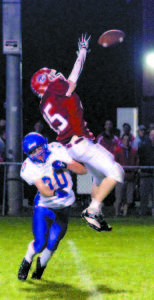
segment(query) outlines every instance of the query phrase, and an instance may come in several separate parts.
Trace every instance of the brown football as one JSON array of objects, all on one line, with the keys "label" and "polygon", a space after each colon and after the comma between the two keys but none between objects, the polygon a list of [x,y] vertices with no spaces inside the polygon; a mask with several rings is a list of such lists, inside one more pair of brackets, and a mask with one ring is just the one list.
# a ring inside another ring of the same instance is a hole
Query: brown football
[{"label": "brown football", "polygon": [[125,37],[125,33],[123,31],[119,30],[115,30],[117,29],[113,30],[110,30],[105,32],[100,36],[98,40],[98,44],[104,47],[108,47],[116,45],[123,42],[123,41]]}]

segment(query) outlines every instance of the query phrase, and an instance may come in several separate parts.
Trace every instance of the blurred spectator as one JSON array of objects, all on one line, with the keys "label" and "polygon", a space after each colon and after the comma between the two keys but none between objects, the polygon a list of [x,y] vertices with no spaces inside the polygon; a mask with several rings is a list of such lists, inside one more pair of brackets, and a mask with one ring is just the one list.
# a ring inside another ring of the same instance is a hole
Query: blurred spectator
[{"label": "blurred spectator", "polygon": [[[120,213],[120,208],[124,209],[123,210],[123,216],[126,216],[128,211],[128,207],[133,203],[133,198],[135,186],[135,183],[134,185],[136,170],[126,169],[125,168],[125,172],[124,183],[118,183],[115,189],[115,194],[116,200],[114,204],[115,210],[115,214],[117,217]],[[127,133],[122,136],[122,144],[118,147],[115,150],[115,160],[123,166],[138,166],[139,164],[139,159],[137,150],[130,146],[130,137]]]},{"label": "blurred spectator", "polygon": [[148,135],[153,128],[154,130],[154,123],[153,122],[149,124],[148,131]]},{"label": "blurred spectator", "polygon": [[44,127],[42,122],[41,121],[40,119],[39,121],[37,121],[34,125],[34,131],[38,133],[42,134]]},{"label": "blurred spectator", "polygon": [[[140,216],[144,216],[148,214],[148,209],[149,199],[151,195],[152,203],[152,215],[154,215],[154,170],[150,169],[146,168],[148,169],[141,169],[140,174]],[[140,166],[154,166],[154,128],[150,130],[149,135],[149,140],[145,144],[140,147],[138,152],[139,154],[140,162]]]},{"label": "blurred spectator", "polygon": [[143,145],[147,142],[148,138],[147,134],[146,133],[146,127],[143,125],[139,125],[136,138],[134,140],[132,143],[132,146],[137,150]]},{"label": "blurred spectator", "polygon": [[51,132],[51,130],[49,126],[46,123],[45,124],[43,120],[38,120],[34,125],[32,131],[34,131],[41,134],[47,138],[48,138],[48,143],[52,143],[51,142],[55,141],[55,133],[53,132]]},{"label": "blurred spectator", "polygon": [[123,135],[122,136],[125,134],[129,135],[129,137],[130,145],[131,145],[135,138],[131,132],[131,127],[129,123],[123,123],[123,127],[122,125],[123,131]]},{"label": "blurred spectator", "polygon": [[119,128],[115,128],[114,131],[115,136],[117,136],[120,140],[121,134],[121,130]]},{"label": "blurred spectator", "polygon": [[104,131],[97,136],[96,138],[96,142],[103,146],[104,147],[110,152],[113,154],[116,147],[119,145],[119,141],[118,137],[114,135],[113,130],[113,124],[111,120],[106,120],[104,127]]},{"label": "blurred spectator", "polygon": [[4,119],[0,119],[0,127],[6,127],[6,121]]}]

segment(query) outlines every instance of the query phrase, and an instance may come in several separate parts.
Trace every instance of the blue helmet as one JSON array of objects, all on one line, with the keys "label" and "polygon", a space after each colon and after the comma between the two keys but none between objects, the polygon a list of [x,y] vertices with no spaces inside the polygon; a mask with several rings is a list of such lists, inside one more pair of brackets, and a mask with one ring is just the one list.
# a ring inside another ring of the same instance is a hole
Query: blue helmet
[{"label": "blue helmet", "polygon": [[[42,135],[35,132],[31,132],[24,137],[23,142],[23,150],[26,155],[34,162],[45,162],[47,159],[50,153],[50,152],[48,149],[47,142],[48,144],[47,138],[44,138]],[[39,147],[42,146],[42,149],[38,152],[40,153],[34,154],[30,154],[37,148]],[[40,155],[42,156],[43,160],[39,159]]]}]

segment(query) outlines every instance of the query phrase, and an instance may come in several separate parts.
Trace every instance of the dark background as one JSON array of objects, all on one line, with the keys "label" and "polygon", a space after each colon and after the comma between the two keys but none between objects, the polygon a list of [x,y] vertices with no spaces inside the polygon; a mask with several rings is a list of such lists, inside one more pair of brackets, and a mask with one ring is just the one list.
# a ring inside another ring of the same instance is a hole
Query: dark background
[{"label": "dark background", "polygon": [[[77,43],[81,34],[87,32],[91,37],[90,47],[91,51],[88,55],[83,71],[78,82],[77,91],[82,101],[84,109],[84,115],[90,129],[97,135],[102,129],[106,119],[111,119],[116,127],[116,111],[117,107],[134,107],[139,106],[136,88],[136,63],[135,59],[140,51],[142,14],[141,8],[138,0],[127,1],[123,0],[57,0],[59,1],[47,0],[42,1],[38,0],[22,0],[22,28],[23,70],[23,103],[24,133],[32,129],[34,124],[38,119],[42,119],[38,108],[39,100],[32,92],[30,88],[30,81],[32,74],[40,68],[45,67],[53,68],[62,73],[67,77],[70,73],[76,59]],[[104,48],[97,44],[97,40],[102,33],[110,29],[120,29],[125,32],[126,37],[123,43],[113,48]],[[0,118],[5,118],[5,56],[2,52],[2,35],[0,35],[0,99],[1,103],[0,114]]]}]

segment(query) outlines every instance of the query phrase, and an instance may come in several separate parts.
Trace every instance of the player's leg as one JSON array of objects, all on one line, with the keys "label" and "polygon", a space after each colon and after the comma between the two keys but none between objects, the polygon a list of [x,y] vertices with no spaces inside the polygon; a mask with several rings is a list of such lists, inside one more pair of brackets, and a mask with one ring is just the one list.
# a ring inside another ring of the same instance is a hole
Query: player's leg
[{"label": "player's leg", "polygon": [[[18,279],[21,280],[26,280],[34,257],[37,253],[40,253],[45,246],[47,242],[46,239],[46,235],[48,231],[48,227],[47,218],[49,218],[48,214],[48,210],[44,207],[36,207],[34,210],[32,225],[33,230],[34,240],[29,244],[28,249],[24,258],[23,259],[18,272]],[[50,220],[54,221],[55,215],[52,211],[52,214],[50,214]]]},{"label": "player's leg", "polygon": [[37,259],[36,268],[32,275],[32,279],[41,279],[42,276],[47,265],[47,264],[54,252],[54,249],[48,245],[50,240],[52,239],[52,242],[55,243],[61,230],[60,226],[55,222],[51,225],[50,231],[49,229],[48,239],[48,243],[46,247],[42,252],[41,254]]},{"label": "player's leg", "polygon": [[32,262],[30,263],[24,258],[26,257],[24,257],[20,265],[18,272],[18,279],[24,281],[27,279],[28,274],[31,267]]},{"label": "player's leg", "polygon": [[[110,153],[103,147],[98,144],[94,144],[90,141],[85,138],[81,142],[75,143],[77,142],[72,142],[72,146],[67,149],[72,158],[79,161],[84,163],[87,168],[89,172],[96,180],[96,184],[99,188],[93,192],[92,200],[89,207],[83,211],[82,215],[86,220],[91,227],[101,232],[101,225],[99,221],[103,219],[102,212],[102,203],[104,200],[110,193],[116,185],[118,181],[123,182],[123,171],[122,167],[115,162],[112,154]],[[96,224],[96,229],[95,227]]]},{"label": "player's leg", "polygon": [[[95,186],[97,185],[93,184],[92,191],[92,200],[88,208],[87,208],[82,212],[82,216],[88,223],[90,227],[98,231],[111,231],[112,229],[112,227],[104,220],[104,216],[102,210],[102,203],[103,203],[102,199],[104,200],[110,193],[116,184],[116,181],[111,178],[104,178],[100,185],[101,186]],[[99,190],[99,188],[101,190],[101,194]]]},{"label": "player's leg", "polygon": [[[110,231],[111,227],[107,225],[107,223],[103,225],[104,220],[102,212],[102,204],[105,199],[111,192],[115,187],[118,182],[122,182],[123,180],[123,175],[124,173],[122,167],[114,161],[113,157],[108,151],[104,150],[104,148],[100,146],[101,147],[96,147],[96,149],[95,153],[86,164],[85,164],[92,176],[94,176],[94,184],[97,185],[97,190],[95,186],[92,191],[92,200],[89,207],[84,210],[82,214],[82,215],[85,219],[85,216],[91,218],[91,223],[89,218],[88,222],[91,227],[99,231],[105,230],[106,231]],[[94,225],[96,225],[96,228],[93,226]]]},{"label": "player's leg", "polygon": [[[97,202],[101,207],[101,201],[103,201],[110,192],[113,189],[117,182],[123,182],[123,175],[124,173],[122,167],[114,161],[114,159],[113,155],[102,146],[101,145],[92,143],[92,142],[85,138],[84,138],[79,142],[70,143],[71,147],[67,148],[68,152],[72,158],[76,160],[84,163],[87,168],[89,172],[94,178],[98,178],[100,182],[96,182],[99,187],[96,192],[94,197],[91,198],[95,197]],[[106,176],[106,179],[103,183],[103,180]]]},{"label": "player's leg", "polygon": [[116,180],[110,177],[105,177],[97,187],[95,184],[96,183],[93,183],[92,196],[92,201],[89,207],[89,209],[93,209],[97,215],[102,208],[103,201],[110,193],[114,188],[116,186],[117,182]]},{"label": "player's leg", "polygon": [[41,254],[37,259],[37,260],[36,268],[32,275],[32,278],[35,279],[41,279],[41,278],[46,267],[53,254],[56,250],[59,244],[59,243],[65,235],[66,231],[67,231],[69,214],[70,210],[70,207],[66,207],[66,208],[59,210],[54,210],[56,217],[55,221],[51,226],[49,232],[48,238],[48,242],[46,247]]}]

